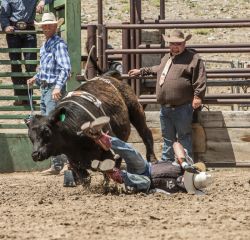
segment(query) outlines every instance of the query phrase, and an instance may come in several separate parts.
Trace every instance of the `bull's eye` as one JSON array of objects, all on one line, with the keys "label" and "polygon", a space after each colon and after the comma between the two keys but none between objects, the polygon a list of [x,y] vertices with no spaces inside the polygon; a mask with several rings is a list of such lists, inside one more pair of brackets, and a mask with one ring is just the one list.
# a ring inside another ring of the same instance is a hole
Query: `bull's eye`
[{"label": "bull's eye", "polygon": [[41,130],[41,135],[42,139],[46,142],[50,139],[51,135],[51,130],[46,126],[42,126],[40,130]]}]

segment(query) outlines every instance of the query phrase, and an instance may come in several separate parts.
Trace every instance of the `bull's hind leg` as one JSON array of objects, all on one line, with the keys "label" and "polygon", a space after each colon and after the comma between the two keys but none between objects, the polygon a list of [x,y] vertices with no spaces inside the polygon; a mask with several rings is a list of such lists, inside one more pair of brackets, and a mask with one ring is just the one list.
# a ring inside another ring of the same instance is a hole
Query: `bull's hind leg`
[{"label": "bull's hind leg", "polygon": [[157,161],[154,151],[153,147],[154,141],[153,143],[153,138],[151,130],[148,127],[146,123],[146,120],[144,112],[142,107],[138,102],[134,102],[133,105],[131,105],[128,107],[129,111],[130,120],[132,124],[136,129],[138,133],[142,139],[146,147],[146,155],[147,161]]}]

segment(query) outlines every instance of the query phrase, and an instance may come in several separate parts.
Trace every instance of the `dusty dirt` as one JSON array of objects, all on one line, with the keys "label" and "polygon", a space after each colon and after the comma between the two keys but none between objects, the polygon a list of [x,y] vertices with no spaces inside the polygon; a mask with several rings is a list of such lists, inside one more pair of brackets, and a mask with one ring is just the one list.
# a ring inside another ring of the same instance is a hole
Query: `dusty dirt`
[{"label": "dusty dirt", "polygon": [[143,194],[129,195],[122,194],[118,195],[109,193],[108,195],[103,195],[101,185],[102,175],[95,173],[92,179],[90,189],[84,189],[81,185],[74,188],[66,188],[62,186],[64,176],[42,176],[38,173],[24,173],[0,174],[0,239],[44,239],[48,240],[61,239],[89,239],[93,240],[110,239],[174,239],[205,239],[246,240],[250,237],[250,169],[221,169],[210,172],[214,178],[214,182],[209,188],[206,196],[197,196],[180,193],[171,195],[155,194],[147,195]]}]

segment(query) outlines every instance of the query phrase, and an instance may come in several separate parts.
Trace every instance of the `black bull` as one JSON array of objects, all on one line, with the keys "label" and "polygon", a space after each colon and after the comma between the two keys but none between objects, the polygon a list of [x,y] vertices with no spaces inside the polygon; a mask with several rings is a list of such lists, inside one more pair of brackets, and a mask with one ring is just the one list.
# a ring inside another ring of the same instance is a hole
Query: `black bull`
[{"label": "black bull", "polygon": [[[89,175],[86,169],[89,169],[93,159],[103,159],[112,157],[111,153],[103,150],[91,139],[86,136],[78,136],[77,133],[84,122],[93,120],[90,113],[96,117],[103,116],[103,111],[91,102],[79,96],[71,96],[62,100],[55,109],[47,117],[39,115],[35,115],[27,125],[29,138],[33,144],[33,148],[32,157],[34,161],[42,161],[52,156],[56,156],[62,154],[66,155],[71,166],[76,175],[82,180]],[[108,117],[109,115],[111,128],[109,134],[114,135],[127,142],[131,130],[130,123],[134,126],[142,139],[146,147],[146,157],[148,161],[152,161],[156,160],[153,148],[153,139],[152,134],[146,123],[143,109],[129,85],[112,77],[104,76],[89,81],[83,84],[75,90],[87,92],[97,97],[102,103],[102,108]],[[87,111],[83,110],[82,105]]]}]

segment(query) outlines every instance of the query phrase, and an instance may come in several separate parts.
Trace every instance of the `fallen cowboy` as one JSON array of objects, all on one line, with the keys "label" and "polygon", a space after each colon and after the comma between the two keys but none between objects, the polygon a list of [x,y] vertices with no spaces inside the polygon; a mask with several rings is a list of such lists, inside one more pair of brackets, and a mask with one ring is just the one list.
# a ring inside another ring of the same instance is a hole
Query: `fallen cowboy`
[{"label": "fallen cowboy", "polygon": [[185,191],[191,194],[196,194],[200,195],[205,193],[203,191],[211,182],[211,176],[205,172],[206,170],[205,165],[202,163],[193,164],[193,160],[189,157],[180,143],[175,142],[173,146],[177,162],[164,161],[153,163],[149,163],[148,161],[144,160],[140,153],[138,152],[127,143],[118,138],[109,136],[102,131],[102,128],[109,123],[109,118],[103,117],[91,122],[84,123],[81,129],[83,134],[91,138],[106,151],[111,150],[116,154],[123,158],[126,164],[126,170],[121,170],[115,167],[115,160],[107,159],[103,161],[93,160],[91,165],[92,169],[103,172],[105,174],[111,179],[117,183],[124,184],[129,191],[136,192],[147,192],[161,191],[167,193],[167,194],[181,191]]}]

